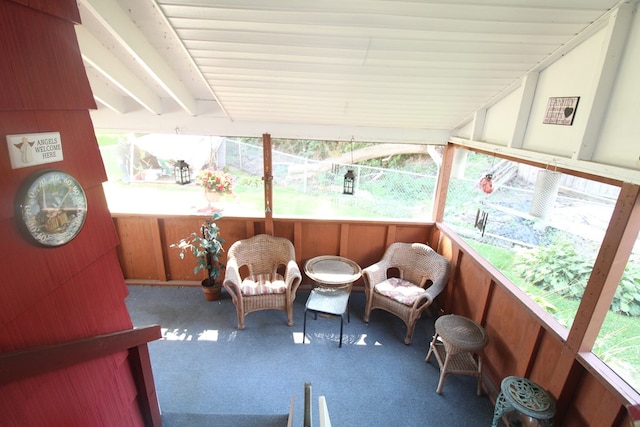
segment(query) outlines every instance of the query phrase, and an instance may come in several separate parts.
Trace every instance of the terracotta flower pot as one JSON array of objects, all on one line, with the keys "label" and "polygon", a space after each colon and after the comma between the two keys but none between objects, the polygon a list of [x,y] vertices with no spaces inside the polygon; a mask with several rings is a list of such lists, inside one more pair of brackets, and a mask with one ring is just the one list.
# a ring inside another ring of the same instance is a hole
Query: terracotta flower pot
[{"label": "terracotta flower pot", "polygon": [[201,288],[207,301],[215,301],[219,299],[221,294],[222,284],[220,283],[215,283],[214,286],[204,286],[208,283],[208,279],[203,279]]}]

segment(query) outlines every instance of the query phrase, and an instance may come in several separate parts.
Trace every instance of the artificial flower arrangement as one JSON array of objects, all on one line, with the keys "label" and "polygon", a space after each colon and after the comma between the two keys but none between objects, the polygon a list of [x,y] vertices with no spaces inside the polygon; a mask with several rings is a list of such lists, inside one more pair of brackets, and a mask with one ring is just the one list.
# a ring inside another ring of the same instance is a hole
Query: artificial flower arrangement
[{"label": "artificial flower arrangement", "polygon": [[204,169],[197,175],[196,185],[202,186],[206,191],[214,191],[221,194],[232,194],[233,177],[228,173],[222,170]]}]

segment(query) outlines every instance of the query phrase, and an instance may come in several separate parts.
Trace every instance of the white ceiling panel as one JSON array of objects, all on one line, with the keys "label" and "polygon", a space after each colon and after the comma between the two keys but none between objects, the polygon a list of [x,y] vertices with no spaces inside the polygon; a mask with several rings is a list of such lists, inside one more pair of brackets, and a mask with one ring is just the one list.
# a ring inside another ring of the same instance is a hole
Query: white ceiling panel
[{"label": "white ceiling panel", "polygon": [[193,119],[201,116],[198,105],[206,101],[216,102],[224,117],[237,126],[245,123],[284,123],[296,126],[327,125],[354,129],[367,127],[406,130],[450,130],[579,35],[618,4],[618,0],[557,1],[549,0],[456,0],[452,1],[344,0],[313,1],[293,0],[78,0],[83,23],[78,35],[99,107],[124,115],[141,109],[157,116],[180,110]]}]

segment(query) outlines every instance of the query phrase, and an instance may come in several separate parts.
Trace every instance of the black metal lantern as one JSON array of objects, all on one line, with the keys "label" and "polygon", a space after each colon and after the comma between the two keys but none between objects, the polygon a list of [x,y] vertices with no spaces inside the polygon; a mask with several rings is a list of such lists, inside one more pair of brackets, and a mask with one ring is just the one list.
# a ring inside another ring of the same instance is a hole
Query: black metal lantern
[{"label": "black metal lantern", "polygon": [[189,165],[183,160],[178,160],[175,165],[174,170],[175,177],[176,183],[182,185],[190,183],[190,176]]},{"label": "black metal lantern", "polygon": [[354,193],[354,186],[355,178],[354,171],[350,169],[349,169],[345,175],[344,176],[343,194],[353,195]]}]

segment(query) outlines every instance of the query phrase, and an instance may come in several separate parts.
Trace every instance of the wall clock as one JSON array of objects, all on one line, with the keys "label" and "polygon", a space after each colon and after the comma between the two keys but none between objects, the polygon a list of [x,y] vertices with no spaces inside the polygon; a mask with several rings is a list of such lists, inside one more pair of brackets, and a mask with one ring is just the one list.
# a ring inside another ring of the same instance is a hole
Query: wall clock
[{"label": "wall clock", "polygon": [[64,172],[56,170],[43,170],[36,173],[27,179],[18,193],[15,205],[17,218],[20,230],[32,242],[45,247],[54,247],[63,245],[69,242],[80,232],[85,220],[87,209],[87,202],[85,192],[79,183],[70,175]]}]

